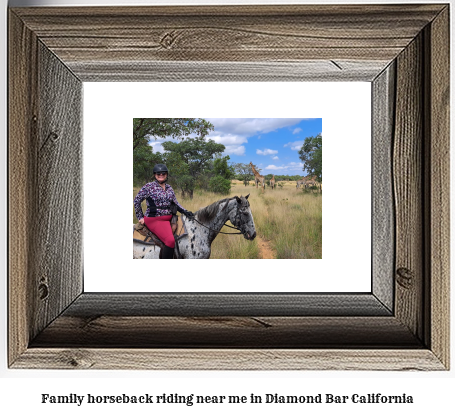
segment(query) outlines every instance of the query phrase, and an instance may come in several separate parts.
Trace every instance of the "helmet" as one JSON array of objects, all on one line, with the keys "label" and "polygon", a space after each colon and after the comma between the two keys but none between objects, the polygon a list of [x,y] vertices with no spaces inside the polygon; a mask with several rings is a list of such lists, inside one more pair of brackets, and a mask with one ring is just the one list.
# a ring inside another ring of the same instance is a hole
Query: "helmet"
[{"label": "helmet", "polygon": [[166,165],[162,164],[156,164],[153,169],[153,174],[160,172],[164,172],[168,173],[168,169],[167,169]]}]

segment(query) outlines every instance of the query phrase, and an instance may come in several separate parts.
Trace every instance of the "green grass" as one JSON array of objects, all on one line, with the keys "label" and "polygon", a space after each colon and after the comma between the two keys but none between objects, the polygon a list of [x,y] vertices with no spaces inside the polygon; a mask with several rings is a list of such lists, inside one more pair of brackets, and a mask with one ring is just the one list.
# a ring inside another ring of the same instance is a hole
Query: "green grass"
[{"label": "green grass", "polygon": [[[282,259],[297,258],[322,258],[322,194],[315,192],[304,192],[290,185],[278,190],[267,188],[263,195],[260,189],[242,186],[231,189],[231,195],[244,195],[251,193],[249,199],[258,235],[269,242],[276,253],[277,257]],[[221,234],[213,241],[211,258],[219,259],[246,258],[252,259],[260,257],[260,252],[256,240],[248,241],[240,235],[225,235]],[[177,199],[184,208],[195,211],[225,197],[220,195],[202,190],[196,190],[193,199],[182,199],[177,193]],[[222,232],[235,232],[235,230],[225,227]],[[133,188],[133,198],[137,193],[140,188]],[[133,223],[137,222],[133,206]],[[143,201],[143,208],[145,213],[145,201]]]}]

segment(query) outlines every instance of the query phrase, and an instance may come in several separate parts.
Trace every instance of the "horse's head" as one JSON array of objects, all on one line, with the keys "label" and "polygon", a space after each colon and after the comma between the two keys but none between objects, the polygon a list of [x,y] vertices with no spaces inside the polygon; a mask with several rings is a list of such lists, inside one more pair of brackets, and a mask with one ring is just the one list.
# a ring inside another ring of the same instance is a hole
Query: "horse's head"
[{"label": "horse's head", "polygon": [[256,231],[254,223],[253,217],[248,200],[249,194],[245,197],[241,196],[242,197],[235,196],[236,208],[231,210],[229,217],[230,221],[241,231],[245,239],[249,240],[253,240],[256,236]]}]

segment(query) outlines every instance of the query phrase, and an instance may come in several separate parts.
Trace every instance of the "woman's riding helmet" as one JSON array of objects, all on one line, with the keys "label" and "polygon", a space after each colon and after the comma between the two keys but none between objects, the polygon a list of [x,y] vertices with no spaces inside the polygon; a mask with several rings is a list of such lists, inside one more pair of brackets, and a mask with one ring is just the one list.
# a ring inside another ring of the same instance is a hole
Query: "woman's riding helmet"
[{"label": "woman's riding helmet", "polygon": [[167,169],[166,165],[162,164],[156,164],[153,169],[153,174],[157,173],[164,172],[168,173],[168,169]]}]

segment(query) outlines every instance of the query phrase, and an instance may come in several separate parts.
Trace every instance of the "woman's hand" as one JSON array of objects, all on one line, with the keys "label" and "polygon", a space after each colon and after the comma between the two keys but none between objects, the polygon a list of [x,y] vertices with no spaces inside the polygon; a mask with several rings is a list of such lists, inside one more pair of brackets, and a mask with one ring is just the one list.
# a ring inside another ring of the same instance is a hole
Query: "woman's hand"
[{"label": "woman's hand", "polygon": [[189,211],[184,211],[183,213],[187,218],[191,220],[194,219],[194,215],[195,216],[193,212]]},{"label": "woman's hand", "polygon": [[139,220],[139,224],[140,223],[144,225],[144,221],[145,223],[144,218],[142,218]]}]

